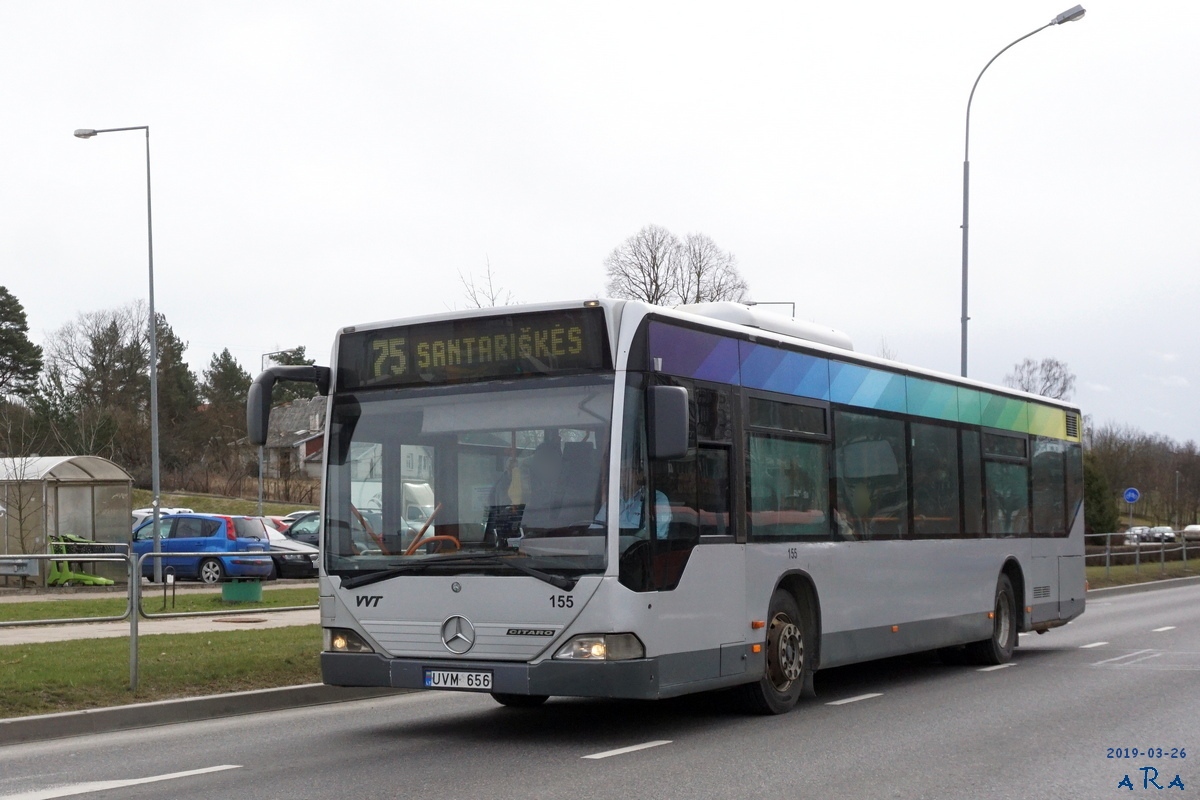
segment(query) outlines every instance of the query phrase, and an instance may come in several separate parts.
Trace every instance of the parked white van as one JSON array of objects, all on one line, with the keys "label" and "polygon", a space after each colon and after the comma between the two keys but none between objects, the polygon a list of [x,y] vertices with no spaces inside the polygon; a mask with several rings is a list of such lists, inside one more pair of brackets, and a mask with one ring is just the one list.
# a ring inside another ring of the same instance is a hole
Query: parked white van
[{"label": "parked white van", "polygon": [[[135,529],[145,521],[153,516],[153,507],[134,509],[132,513],[132,526],[131,530]],[[172,514],[194,513],[191,508],[177,507],[160,507],[159,511],[160,517],[166,516]]]}]

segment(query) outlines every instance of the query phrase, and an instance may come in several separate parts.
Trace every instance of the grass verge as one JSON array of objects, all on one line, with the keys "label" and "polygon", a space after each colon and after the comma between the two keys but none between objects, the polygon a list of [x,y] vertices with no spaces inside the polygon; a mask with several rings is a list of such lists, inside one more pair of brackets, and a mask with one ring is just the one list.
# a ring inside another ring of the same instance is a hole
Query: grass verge
[{"label": "grass verge", "polygon": [[1145,560],[1139,565],[1115,565],[1110,567],[1107,573],[1103,564],[1088,566],[1086,572],[1089,588],[1093,589],[1129,585],[1155,581],[1169,578],[1192,577],[1200,574],[1200,558],[1188,560],[1187,565],[1180,561],[1166,561],[1164,570],[1158,560]]},{"label": "grass verge", "polygon": [[321,647],[321,628],[316,625],[241,631],[139,636],[138,691],[130,692],[129,641],[124,637],[0,647],[0,718],[83,710],[146,702],[320,682],[319,654]]},{"label": "grass verge", "polygon": [[[318,602],[318,590],[317,586],[263,590],[262,602],[223,602],[221,592],[194,593],[180,591],[172,601],[169,591],[164,602],[162,590],[147,589],[141,597],[142,608],[147,614],[179,612],[208,612],[234,609],[251,610],[262,608],[299,606],[316,606]],[[0,603],[0,622],[116,616],[123,614],[128,602],[126,595],[31,602],[12,602]]]},{"label": "grass verge", "polygon": [[[178,493],[160,493],[161,507],[179,507],[190,508],[197,513],[211,513],[252,516],[257,514],[258,500],[253,500],[207,495],[197,495]],[[298,510],[315,510],[315,506],[290,503],[280,503],[265,501],[262,507],[264,516],[281,516]],[[133,508],[143,508],[152,506],[153,493],[147,490],[134,489],[132,493]]]}]

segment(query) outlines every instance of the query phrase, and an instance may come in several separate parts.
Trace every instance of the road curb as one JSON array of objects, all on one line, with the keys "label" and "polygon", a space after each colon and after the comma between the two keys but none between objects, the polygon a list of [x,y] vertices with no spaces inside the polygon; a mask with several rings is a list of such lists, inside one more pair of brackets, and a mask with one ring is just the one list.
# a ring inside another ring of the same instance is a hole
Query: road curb
[{"label": "road curb", "polygon": [[1087,592],[1087,597],[1108,597],[1181,587],[1200,583],[1200,576],[1179,578],[1161,579],[1121,586],[1092,589]]},{"label": "road curb", "polygon": [[327,686],[323,684],[306,684],[298,686],[189,698],[167,700],[73,712],[0,719],[0,746],[201,720],[397,695],[409,691],[374,687],[351,688]]}]

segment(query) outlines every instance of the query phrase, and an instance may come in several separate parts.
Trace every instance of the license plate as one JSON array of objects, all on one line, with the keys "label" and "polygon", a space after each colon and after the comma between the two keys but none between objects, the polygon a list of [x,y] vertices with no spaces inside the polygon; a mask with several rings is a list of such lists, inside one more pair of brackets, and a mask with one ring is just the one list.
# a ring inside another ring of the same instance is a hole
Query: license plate
[{"label": "license plate", "polygon": [[452,670],[424,669],[424,684],[427,688],[442,689],[454,689],[480,691],[490,691],[492,687],[492,672],[480,670]]}]

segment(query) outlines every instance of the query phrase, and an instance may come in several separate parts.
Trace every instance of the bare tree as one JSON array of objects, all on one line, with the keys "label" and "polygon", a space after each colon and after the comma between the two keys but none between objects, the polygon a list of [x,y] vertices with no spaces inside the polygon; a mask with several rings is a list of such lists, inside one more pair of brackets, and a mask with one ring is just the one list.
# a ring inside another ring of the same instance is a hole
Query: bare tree
[{"label": "bare tree", "polygon": [[1069,400],[1075,385],[1075,375],[1071,373],[1066,363],[1052,358],[1045,358],[1039,363],[1029,358],[1014,366],[1013,371],[1003,379],[1007,386],[1054,399]]},{"label": "bare tree", "polygon": [[611,296],[639,300],[658,305],[671,305],[729,300],[743,302],[747,299],[748,287],[738,270],[736,256],[723,250],[706,234],[690,233],[682,240],[661,226],[648,225],[611,252],[604,262],[607,278],[607,291]]},{"label": "bare tree", "polygon": [[728,300],[744,302],[749,287],[737,269],[737,259],[733,254],[723,250],[707,235],[700,233],[689,233],[682,242],[678,285],[676,289],[681,303],[695,303]]},{"label": "bare tree", "polygon": [[658,305],[672,305],[678,302],[677,290],[681,258],[681,244],[676,236],[661,226],[648,225],[612,251],[605,261],[608,293],[614,297],[639,300]]},{"label": "bare tree", "polygon": [[510,292],[495,284],[495,277],[490,265],[490,259],[488,259],[485,275],[482,282],[477,283],[473,275],[469,278],[459,271],[459,277],[464,289],[464,293],[470,306],[474,308],[484,308],[510,305],[517,302]]},{"label": "bare tree", "polygon": [[1195,442],[1178,443],[1160,434],[1150,434],[1132,426],[1109,422],[1100,426],[1085,424],[1085,447],[1089,457],[1107,481],[1110,496],[1116,501],[1126,487],[1137,487],[1142,494],[1135,508],[1137,516],[1156,524],[1175,523],[1182,525],[1193,524],[1200,520],[1200,450]]}]

